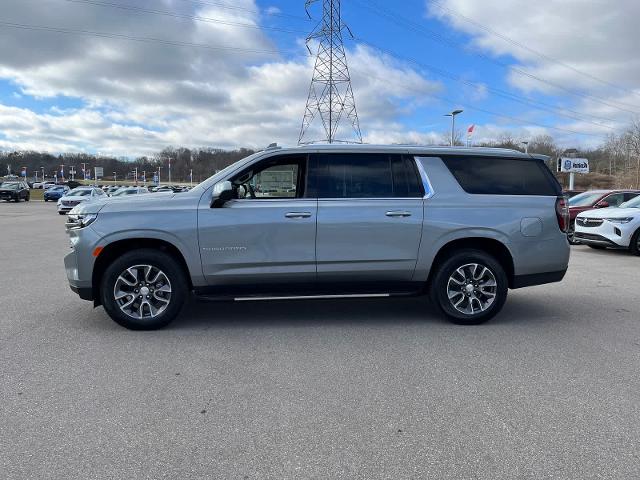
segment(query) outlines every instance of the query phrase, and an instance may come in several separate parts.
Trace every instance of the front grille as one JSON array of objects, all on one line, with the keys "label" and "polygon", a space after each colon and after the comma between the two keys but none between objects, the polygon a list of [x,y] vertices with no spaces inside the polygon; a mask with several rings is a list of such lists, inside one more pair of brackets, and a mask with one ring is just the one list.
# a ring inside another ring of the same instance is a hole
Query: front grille
[{"label": "front grille", "polygon": [[595,234],[584,233],[580,232],[576,232],[575,234],[575,238],[587,240],[591,240],[604,242],[608,242],[610,243],[611,241],[605,237]]},{"label": "front grille", "polygon": [[62,201],[62,205],[72,207],[77,205],[81,202],[79,201]]},{"label": "front grille", "polygon": [[580,217],[576,219],[576,223],[580,226],[588,228],[593,228],[601,226],[603,224],[603,220],[602,219],[590,218],[580,218]]}]

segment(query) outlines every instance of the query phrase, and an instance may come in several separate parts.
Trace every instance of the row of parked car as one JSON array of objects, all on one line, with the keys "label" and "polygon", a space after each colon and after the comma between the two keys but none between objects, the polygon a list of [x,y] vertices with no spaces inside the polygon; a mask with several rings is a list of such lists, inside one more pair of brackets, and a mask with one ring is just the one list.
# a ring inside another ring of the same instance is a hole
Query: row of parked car
[{"label": "row of parked car", "polygon": [[627,249],[636,255],[640,255],[640,190],[590,190],[571,197],[568,202],[570,219],[570,226],[568,232],[568,236],[570,244],[584,244],[595,249]]},{"label": "row of parked car", "polygon": [[58,213],[61,215],[67,214],[72,208],[82,203],[90,202],[107,197],[124,197],[134,195],[142,195],[154,192],[160,193],[164,192],[177,193],[185,191],[184,187],[173,187],[169,186],[161,187],[121,186],[82,186],[72,189],[65,186],[55,186],[45,190],[44,195],[45,201],[57,201]]}]

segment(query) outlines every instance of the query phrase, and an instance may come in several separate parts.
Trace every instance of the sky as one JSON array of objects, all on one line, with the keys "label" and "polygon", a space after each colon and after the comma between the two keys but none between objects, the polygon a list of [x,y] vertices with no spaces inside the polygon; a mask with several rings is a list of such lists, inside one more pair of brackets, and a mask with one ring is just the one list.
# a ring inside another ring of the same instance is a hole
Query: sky
[{"label": "sky", "polygon": [[[168,146],[231,148],[262,148],[273,142],[294,146],[298,139],[314,62],[304,41],[322,16],[322,0],[310,6],[308,19],[302,0],[2,0],[0,15],[0,149],[96,153],[130,157],[153,154]],[[638,0],[406,0],[398,3],[379,0],[342,0],[342,16],[353,37],[345,29],[344,40],[363,140],[368,143],[443,143],[451,119],[443,115],[454,109],[463,109],[456,122],[462,133],[474,123],[473,143],[491,141],[507,135],[522,141],[548,133],[564,147],[597,146],[611,133],[618,133],[640,113],[640,30],[636,26],[640,13]],[[321,138],[320,123],[314,122],[311,134]],[[307,45],[315,53],[317,41]]]}]

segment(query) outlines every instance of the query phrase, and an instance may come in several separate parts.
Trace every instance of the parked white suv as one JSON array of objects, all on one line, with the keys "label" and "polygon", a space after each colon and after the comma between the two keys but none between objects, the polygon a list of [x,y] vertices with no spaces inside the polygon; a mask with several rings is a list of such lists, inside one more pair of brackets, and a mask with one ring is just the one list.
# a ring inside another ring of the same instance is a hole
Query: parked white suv
[{"label": "parked white suv", "polygon": [[629,249],[634,255],[640,255],[640,196],[622,204],[618,207],[592,210],[579,214],[576,219],[575,228],[575,238],[581,243],[597,249],[611,248],[620,249]]},{"label": "parked white suv", "polygon": [[58,213],[61,215],[65,215],[76,206],[82,203],[92,202],[101,198],[107,197],[101,189],[94,187],[78,187],[67,192],[57,201]]}]

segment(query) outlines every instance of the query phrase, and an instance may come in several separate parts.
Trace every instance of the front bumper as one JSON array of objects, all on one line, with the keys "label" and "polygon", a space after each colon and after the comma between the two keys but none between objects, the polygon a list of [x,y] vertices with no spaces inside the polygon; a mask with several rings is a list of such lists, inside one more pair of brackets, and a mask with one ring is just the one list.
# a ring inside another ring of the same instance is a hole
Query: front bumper
[{"label": "front bumper", "polygon": [[95,259],[92,254],[100,239],[99,236],[90,226],[82,229],[68,231],[71,250],[64,258],[65,269],[70,288],[84,300],[94,300],[93,289],[93,268],[95,263]]},{"label": "front bumper", "polygon": [[615,224],[605,220],[601,225],[592,227],[590,226],[581,226],[576,221],[575,228],[575,239],[583,244],[625,249],[629,247],[633,230],[625,224]]}]

